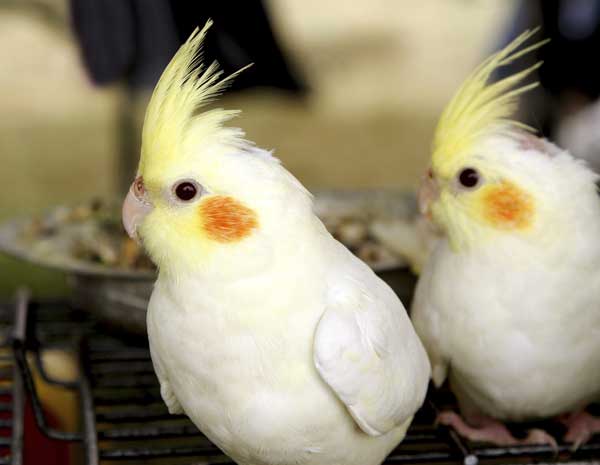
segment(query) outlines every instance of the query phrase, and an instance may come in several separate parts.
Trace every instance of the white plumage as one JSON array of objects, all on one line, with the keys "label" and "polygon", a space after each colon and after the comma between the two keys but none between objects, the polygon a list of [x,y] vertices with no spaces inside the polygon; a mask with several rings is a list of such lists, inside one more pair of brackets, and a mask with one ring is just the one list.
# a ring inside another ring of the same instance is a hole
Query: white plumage
[{"label": "white plumage", "polygon": [[[161,385],[162,396],[171,413],[185,412],[214,443],[241,465],[378,465],[402,439],[414,414],[423,402],[430,372],[427,357],[401,302],[384,282],[329,234],[314,213],[310,193],[268,152],[254,148],[243,140],[241,131],[221,127],[233,113],[216,110],[198,116],[195,110],[221,89],[214,66],[197,76],[193,69],[204,30],[187,41],[164,73],[149,106],[144,133],[145,142],[135,190],[127,198],[123,216],[128,231],[138,232],[160,272],[149,304],[147,322],[152,359]],[[183,184],[197,192],[192,199],[178,200],[177,187]],[[145,216],[135,215],[143,203]]]},{"label": "white plumage", "polygon": [[412,320],[431,357],[434,382],[440,386],[448,372],[452,388],[467,413],[479,411],[499,419],[517,421],[543,418],[580,409],[600,396],[600,203],[595,184],[597,176],[567,153],[544,141],[525,149],[521,147],[519,138],[503,135],[490,138],[477,154],[483,166],[493,167],[499,178],[513,180],[535,196],[537,209],[534,230],[526,232],[500,232],[472,243],[458,251],[452,249],[447,240],[440,241],[426,265],[419,281],[412,310]]},{"label": "white plumage", "polygon": [[[175,280],[161,273],[153,293],[148,313],[148,330],[155,367],[161,383],[161,392],[172,413],[185,412],[210,439],[240,464],[379,464],[404,435],[413,415],[424,399],[429,372],[426,355],[398,298],[367,266],[331,237],[311,211],[304,192],[296,191],[282,197],[280,208],[291,212],[279,220],[266,254],[270,257],[252,272],[214,278],[208,273],[178,275]],[[231,157],[258,157],[276,172],[283,169],[265,153],[255,152]]]}]

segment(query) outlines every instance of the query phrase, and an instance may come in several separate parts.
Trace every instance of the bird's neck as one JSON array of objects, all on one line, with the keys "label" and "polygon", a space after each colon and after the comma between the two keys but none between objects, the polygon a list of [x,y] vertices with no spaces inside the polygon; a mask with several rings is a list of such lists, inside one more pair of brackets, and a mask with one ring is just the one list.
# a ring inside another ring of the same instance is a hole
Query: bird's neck
[{"label": "bird's neck", "polygon": [[[285,241],[275,245],[268,262],[247,272],[222,274],[199,271],[180,272],[174,273],[162,269],[156,285],[171,296],[174,301],[183,302],[197,301],[194,307],[201,305],[218,306],[225,304],[244,307],[273,307],[282,306],[297,298],[301,298],[306,285],[318,286],[326,281],[327,263],[326,251],[333,238],[326,232],[315,230],[314,234],[303,235],[303,239],[295,242]],[[229,263],[230,268],[236,268],[234,263]]]}]

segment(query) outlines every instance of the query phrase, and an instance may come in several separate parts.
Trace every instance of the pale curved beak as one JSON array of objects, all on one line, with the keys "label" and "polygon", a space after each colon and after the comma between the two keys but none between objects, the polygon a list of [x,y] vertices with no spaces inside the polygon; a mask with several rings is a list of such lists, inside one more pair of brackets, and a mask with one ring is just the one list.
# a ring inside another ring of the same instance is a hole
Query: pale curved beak
[{"label": "pale curved beak", "polygon": [[420,186],[417,197],[420,213],[430,218],[431,216],[431,204],[435,202],[438,199],[440,192],[439,186],[437,182],[433,177],[428,174],[423,179]]},{"label": "pale curved beak", "polygon": [[134,240],[139,241],[137,230],[139,226],[147,215],[152,211],[153,205],[137,197],[133,190],[133,183],[132,186],[129,190],[122,207],[122,223],[128,235]]}]

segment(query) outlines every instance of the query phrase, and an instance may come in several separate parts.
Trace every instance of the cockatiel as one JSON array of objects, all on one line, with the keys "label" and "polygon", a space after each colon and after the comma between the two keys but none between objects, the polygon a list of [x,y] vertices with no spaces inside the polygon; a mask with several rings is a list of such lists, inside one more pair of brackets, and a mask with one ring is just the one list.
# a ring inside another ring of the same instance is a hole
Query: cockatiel
[{"label": "cockatiel", "polygon": [[249,465],[322,464],[366,465],[379,464],[404,436],[413,415],[424,399],[430,372],[427,356],[399,299],[388,286],[328,233],[314,213],[310,193],[269,153],[245,141],[241,130],[223,126],[237,112],[218,109],[197,113],[227,85],[228,79],[221,80],[216,63],[204,68],[198,52],[210,23],[201,32],[196,31],[175,55],[156,86],[144,121],[142,151],[138,173],[123,206],[123,222],[129,234],[140,238],[160,272],[148,307],[147,326],[153,363],[160,382],[162,396],[171,413],[186,413],[204,434],[236,462]]},{"label": "cockatiel", "polygon": [[503,444],[545,442],[554,444],[554,439],[541,430],[532,430],[526,439],[518,442],[500,421],[523,421],[558,416],[568,429],[565,439],[578,445],[600,428],[600,421],[583,412],[584,407],[600,395],[600,201],[595,183],[599,177],[585,165],[551,143],[535,136],[532,129],[510,119],[520,95],[537,84],[516,86],[540,64],[491,84],[487,80],[496,69],[543,45],[543,41],[518,51],[534,32],[526,32],[481,64],[460,88],[441,116],[435,135],[430,169],[420,191],[421,209],[446,236],[438,242],[420,277],[412,309],[412,320],[429,354],[435,385],[441,385],[448,376],[465,420],[452,412],[443,412],[439,419],[471,439]]}]

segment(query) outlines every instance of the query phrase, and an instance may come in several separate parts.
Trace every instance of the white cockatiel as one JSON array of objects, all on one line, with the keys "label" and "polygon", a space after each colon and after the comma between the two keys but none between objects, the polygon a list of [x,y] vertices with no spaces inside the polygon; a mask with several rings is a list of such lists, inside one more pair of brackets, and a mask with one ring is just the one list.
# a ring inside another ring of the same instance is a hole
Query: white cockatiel
[{"label": "white cockatiel", "polygon": [[600,397],[600,201],[595,184],[599,177],[585,165],[551,143],[533,135],[529,128],[509,119],[518,102],[518,96],[537,84],[514,87],[540,64],[495,83],[486,82],[495,69],[542,45],[538,43],[518,52],[519,48],[533,33],[528,31],[480,65],[463,85],[443,113],[435,135],[431,164],[420,193],[422,210],[446,236],[438,243],[420,277],[412,310],[413,321],[430,357],[435,385],[441,385],[447,376],[467,422],[452,412],[444,412],[439,419],[469,438],[507,444],[522,442],[555,442],[547,433],[533,429],[525,440],[517,441],[499,421],[525,421],[562,415],[561,420],[570,428],[564,438],[578,445],[600,428],[600,421],[581,411],[587,404]]},{"label": "white cockatiel", "polygon": [[204,69],[198,52],[210,23],[182,46],[164,72],[149,103],[144,124],[142,152],[138,173],[123,207],[123,222],[131,236],[139,236],[160,271],[148,309],[147,324],[153,363],[161,385],[161,394],[171,413],[185,412],[203,433],[235,461],[247,465],[271,464],[378,465],[404,436],[414,414],[424,400],[430,372],[427,356],[399,299],[388,286],[328,233],[314,213],[310,193],[268,152],[251,146],[239,130],[222,125],[236,113],[219,109],[197,112],[226,86],[214,64]]}]

